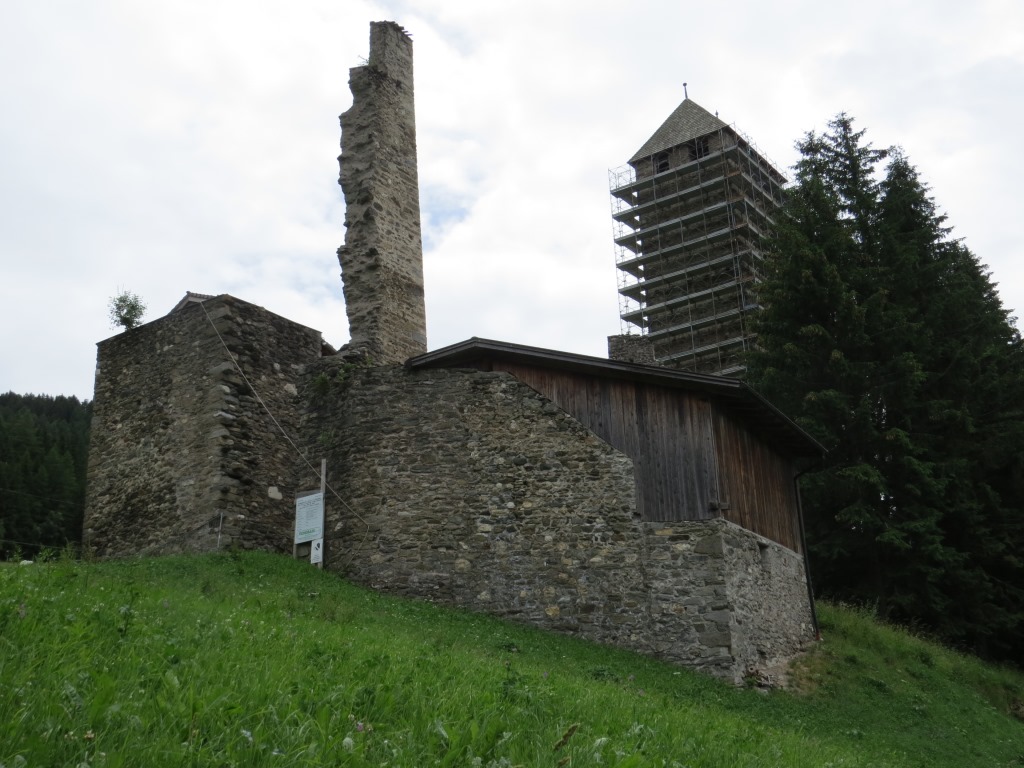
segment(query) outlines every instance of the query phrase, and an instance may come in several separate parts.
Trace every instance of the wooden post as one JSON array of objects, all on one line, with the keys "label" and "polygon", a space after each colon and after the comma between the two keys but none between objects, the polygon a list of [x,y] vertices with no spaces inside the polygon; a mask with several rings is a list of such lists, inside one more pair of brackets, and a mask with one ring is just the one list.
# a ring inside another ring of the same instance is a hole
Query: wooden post
[{"label": "wooden post", "polygon": [[322,501],[322,511],[321,524],[323,547],[323,551],[321,554],[321,560],[316,566],[322,570],[324,559],[326,556],[326,504],[327,499],[326,494],[326,469],[327,463],[325,458],[321,459],[320,484],[320,490]]}]

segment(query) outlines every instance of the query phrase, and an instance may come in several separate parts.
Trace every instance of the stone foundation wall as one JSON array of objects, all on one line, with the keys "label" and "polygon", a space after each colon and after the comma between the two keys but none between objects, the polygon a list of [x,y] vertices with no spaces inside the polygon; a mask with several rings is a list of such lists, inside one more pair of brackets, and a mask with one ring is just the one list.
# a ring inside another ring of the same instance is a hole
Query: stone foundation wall
[{"label": "stone foundation wall", "polygon": [[[630,459],[602,441],[561,409],[508,374],[476,371],[359,368],[335,359],[323,359],[308,380],[312,405],[305,426],[311,463],[326,455],[330,485],[341,496],[327,501],[326,567],[365,585],[399,595],[434,600],[636,650],[738,681],[749,667],[793,655],[811,636],[809,607],[801,559],[793,552],[723,520],[666,524],[640,522],[635,509],[635,483]],[[302,487],[317,488],[317,477],[307,472]],[[774,627],[758,627],[760,621],[774,621]]]},{"label": "stone foundation wall", "polygon": [[[320,358],[320,333],[233,297],[220,295],[99,343],[84,532],[85,544],[101,557],[211,550],[230,545],[290,552],[294,516],[295,454],[256,398],[257,392],[289,434],[297,434],[301,402],[296,385],[305,366]],[[218,336],[218,332],[242,367],[255,392],[242,379]]]},{"label": "stone foundation wall", "polygon": [[733,653],[744,661],[745,667],[761,670],[773,668],[791,659],[795,649],[803,648],[815,635],[803,557],[789,549],[734,525],[730,533],[723,538],[723,562],[729,578],[728,597],[732,609]]}]

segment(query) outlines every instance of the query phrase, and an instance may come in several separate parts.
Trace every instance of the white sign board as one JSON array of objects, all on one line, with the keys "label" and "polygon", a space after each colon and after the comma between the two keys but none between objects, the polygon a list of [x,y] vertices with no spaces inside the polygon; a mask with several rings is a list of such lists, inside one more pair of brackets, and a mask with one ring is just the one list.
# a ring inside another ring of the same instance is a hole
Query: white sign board
[{"label": "white sign board", "polygon": [[296,544],[312,541],[323,537],[323,504],[324,498],[322,493],[317,492],[296,498],[296,512],[295,539]]},{"label": "white sign board", "polygon": [[310,553],[310,560],[311,564],[322,564],[323,560],[323,541],[322,537],[317,539],[313,540]]}]

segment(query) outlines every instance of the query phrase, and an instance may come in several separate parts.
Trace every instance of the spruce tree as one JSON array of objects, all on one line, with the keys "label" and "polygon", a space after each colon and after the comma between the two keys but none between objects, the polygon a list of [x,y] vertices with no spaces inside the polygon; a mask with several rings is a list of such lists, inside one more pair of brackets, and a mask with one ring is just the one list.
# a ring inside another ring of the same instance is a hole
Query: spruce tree
[{"label": "spruce tree", "polygon": [[981,264],[960,242],[954,241],[919,175],[901,151],[875,151],[841,114],[822,137],[810,134],[797,144],[802,155],[767,264],[758,342],[760,350],[749,359],[748,379],[830,449],[823,466],[805,477],[802,485],[813,576],[822,594],[873,605],[884,618],[924,626],[951,641],[989,655],[1024,662],[1024,583],[1021,486],[1024,384],[1021,342]]}]

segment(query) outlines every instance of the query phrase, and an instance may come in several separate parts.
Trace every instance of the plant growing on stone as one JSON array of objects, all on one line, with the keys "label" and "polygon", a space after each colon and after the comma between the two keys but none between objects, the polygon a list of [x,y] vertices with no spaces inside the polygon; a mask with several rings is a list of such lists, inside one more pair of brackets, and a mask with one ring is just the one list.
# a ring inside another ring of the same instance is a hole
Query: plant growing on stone
[{"label": "plant growing on stone", "polygon": [[312,379],[312,388],[315,395],[319,397],[324,397],[328,394],[330,387],[330,379],[326,372],[321,372]]},{"label": "plant growing on stone", "polygon": [[127,331],[140,325],[146,310],[146,305],[136,293],[121,289],[117,295],[110,298],[108,303],[109,315],[112,329],[121,326]]}]

